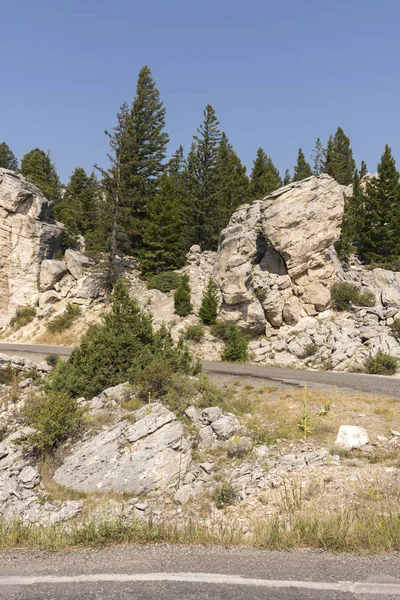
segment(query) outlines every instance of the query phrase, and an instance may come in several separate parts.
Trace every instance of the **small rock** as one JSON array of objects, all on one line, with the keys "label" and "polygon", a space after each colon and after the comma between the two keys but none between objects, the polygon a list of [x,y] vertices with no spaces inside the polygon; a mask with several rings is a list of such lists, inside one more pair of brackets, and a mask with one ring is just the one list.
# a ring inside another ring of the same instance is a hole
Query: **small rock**
[{"label": "small rock", "polygon": [[137,503],[135,504],[135,508],[140,511],[144,511],[148,508],[148,504],[147,502],[143,502],[141,503]]}]

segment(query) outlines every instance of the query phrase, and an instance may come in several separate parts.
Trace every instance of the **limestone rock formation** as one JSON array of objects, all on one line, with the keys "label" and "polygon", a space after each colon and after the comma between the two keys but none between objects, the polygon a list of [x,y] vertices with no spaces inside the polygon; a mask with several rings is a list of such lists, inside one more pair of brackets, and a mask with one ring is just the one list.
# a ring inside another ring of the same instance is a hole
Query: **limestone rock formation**
[{"label": "limestone rock formation", "polygon": [[302,317],[322,311],[328,306],[330,299],[329,287],[337,277],[339,265],[332,245],[338,239],[344,204],[344,190],[334,179],[324,174],[291,184],[276,191],[262,200],[241,207],[234,213],[228,226],[221,234],[214,272],[214,277],[220,286],[223,300],[222,317],[236,321],[254,332],[262,332],[267,322],[274,327],[280,327],[283,323],[294,324]]},{"label": "limestone rock formation", "polygon": [[36,303],[39,289],[41,264],[44,259],[53,259],[60,248],[62,233],[61,226],[50,219],[51,209],[51,203],[46,199],[38,188],[25,180],[22,176],[5,169],[0,169],[0,324],[7,321],[14,312],[17,306]]}]

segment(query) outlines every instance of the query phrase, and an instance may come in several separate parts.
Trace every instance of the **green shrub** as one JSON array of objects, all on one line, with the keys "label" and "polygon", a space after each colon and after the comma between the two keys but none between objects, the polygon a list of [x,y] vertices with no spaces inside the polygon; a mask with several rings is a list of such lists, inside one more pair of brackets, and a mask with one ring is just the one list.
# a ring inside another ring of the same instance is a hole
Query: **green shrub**
[{"label": "green shrub", "polygon": [[166,293],[176,289],[179,285],[182,278],[182,276],[175,272],[172,271],[168,272],[163,272],[152,276],[148,279],[147,284],[148,289],[156,289],[162,292]]},{"label": "green shrub", "polygon": [[212,278],[208,279],[208,283],[203,295],[201,305],[199,312],[199,316],[203,324],[208,325],[215,324],[216,320],[219,301],[219,293],[218,295],[219,287]]},{"label": "green shrub", "polygon": [[182,276],[179,284],[174,294],[174,307],[175,313],[182,317],[184,317],[190,314],[192,310],[189,277],[186,275]]},{"label": "green shrub", "polygon": [[30,323],[34,319],[36,315],[36,308],[29,305],[25,305],[27,306],[17,307],[15,314],[10,321],[10,325],[17,328],[23,327]]},{"label": "green shrub", "polygon": [[52,367],[56,366],[57,362],[58,364],[59,356],[56,354],[48,354],[50,355],[46,356],[45,360],[48,365]]},{"label": "green shrub", "polygon": [[302,359],[308,358],[314,356],[318,351],[318,345],[314,343],[311,343],[306,346],[302,355],[301,356]]},{"label": "green shrub", "polygon": [[205,331],[204,326],[201,324],[195,324],[191,325],[188,325],[185,329],[183,333],[184,337],[186,340],[190,340],[198,343],[203,339]]},{"label": "green shrub", "polygon": [[266,292],[267,291],[263,288],[260,287],[255,289],[254,294],[261,304],[264,302],[267,296]]},{"label": "green shrub", "polygon": [[3,384],[8,385],[12,383],[17,379],[18,373],[12,366],[10,362],[8,362],[6,366],[0,369],[0,384]]},{"label": "green shrub", "polygon": [[228,337],[228,334],[231,323],[229,322],[223,321],[222,319],[218,319],[210,328],[211,333],[217,338],[222,339],[220,340],[226,341]]},{"label": "green shrub", "polygon": [[223,483],[223,484],[219,486],[216,490],[214,494],[215,504],[218,509],[222,509],[226,506],[232,505],[236,499],[237,495],[234,489],[231,484],[227,483]]},{"label": "green shrub", "polygon": [[236,325],[231,323],[227,330],[225,345],[221,360],[232,362],[244,362],[247,360],[248,350],[248,339],[245,333]]},{"label": "green shrub", "polygon": [[158,356],[170,363],[173,372],[193,374],[199,371],[199,365],[193,361],[184,342],[174,344],[168,330],[163,326],[156,334],[153,330],[150,315],[141,310],[136,300],[130,297],[125,282],[120,279],[115,285],[111,310],[103,318],[103,322],[94,326],[83,337],[66,361],[60,361],[50,375],[50,388],[57,391],[63,391],[76,398],[80,396],[91,398],[106,388],[127,381],[135,381],[138,372],[145,368]]},{"label": "green shrub", "polygon": [[76,318],[80,316],[81,312],[81,309],[79,305],[68,303],[64,312],[60,315],[59,315],[48,321],[46,328],[50,333],[57,333],[62,332],[70,328]]},{"label": "green shrub", "polygon": [[161,357],[156,357],[153,361],[148,364],[144,369],[138,372],[135,377],[135,382],[139,389],[139,395],[144,400],[153,401],[156,399],[162,399],[167,393],[170,388],[171,382],[174,372],[171,364],[166,360]]},{"label": "green shrub", "polygon": [[336,282],[331,288],[331,307],[340,311],[349,310],[353,305],[358,306],[373,307],[376,303],[376,299],[373,293],[369,292],[361,293],[358,289],[356,285],[348,282]]},{"label": "green shrub", "polygon": [[74,435],[78,432],[83,411],[73,399],[65,393],[61,392],[50,392],[44,397],[39,397],[33,398],[26,402],[22,412],[27,424],[37,431],[29,435],[27,439],[28,446],[33,445],[40,455],[51,453],[57,448],[61,442]]},{"label": "green shrub", "polygon": [[399,360],[395,357],[380,351],[373,357],[369,357],[365,363],[366,372],[370,374],[387,375],[395,375],[399,366]]},{"label": "green shrub", "polygon": [[400,339],[400,319],[396,318],[392,324],[391,323],[390,328],[394,337],[399,341]]}]

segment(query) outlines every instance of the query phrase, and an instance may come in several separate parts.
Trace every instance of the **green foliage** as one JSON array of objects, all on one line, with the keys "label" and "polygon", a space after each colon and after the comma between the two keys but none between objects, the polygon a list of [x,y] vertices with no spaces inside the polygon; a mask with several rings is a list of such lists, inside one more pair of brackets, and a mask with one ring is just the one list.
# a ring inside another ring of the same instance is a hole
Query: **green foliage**
[{"label": "green foliage", "polygon": [[219,288],[215,281],[211,278],[209,278],[207,286],[203,294],[200,308],[199,312],[199,316],[203,324],[208,325],[215,324],[216,320],[219,301]]},{"label": "green foliage", "polygon": [[353,174],[356,167],[349,139],[344,133],[343,129],[339,127],[334,135],[329,138],[325,155],[325,163],[324,172],[331,176],[341,185],[347,185],[352,184]]},{"label": "green foliage", "polygon": [[11,362],[8,362],[6,366],[1,368],[0,371],[0,384],[3,384],[8,385],[12,383],[16,380],[18,374],[16,370],[12,367]]},{"label": "green foliage", "polygon": [[177,288],[174,294],[174,307],[175,313],[182,317],[184,317],[190,314],[192,310],[191,299],[190,284],[188,275],[183,275]]},{"label": "green foliage", "polygon": [[217,319],[215,323],[210,328],[211,333],[216,337],[221,339],[224,341],[226,341],[228,337],[228,334],[231,323],[224,321],[221,319]]},{"label": "green foliage", "polygon": [[371,292],[367,292],[363,293],[359,293],[358,302],[357,300],[357,305],[363,307],[372,307],[376,305],[376,296]]},{"label": "green foliage", "polygon": [[361,161],[361,167],[359,172],[359,176],[360,180],[368,173],[367,165],[366,165],[365,161]]},{"label": "green foliage", "polygon": [[138,372],[146,367],[156,358],[161,357],[171,365],[173,372],[194,373],[198,371],[198,365],[192,361],[187,349],[183,343],[174,344],[169,332],[164,326],[157,333],[153,332],[150,316],[140,309],[136,299],[130,297],[125,282],[119,279],[115,286],[111,311],[104,316],[102,323],[95,326],[82,338],[79,345],[75,347],[67,361],[60,361],[50,376],[50,389],[64,391],[73,397],[84,396],[89,399],[106,388],[127,381],[135,381]]},{"label": "green foliage", "polygon": [[38,148],[36,148],[23,156],[21,161],[20,172],[26,179],[38,187],[47,199],[56,203],[60,201],[61,197],[60,190],[60,182],[56,170],[55,165],[51,162],[49,153],[46,153]]},{"label": "green foliage", "polygon": [[8,169],[16,172],[18,169],[18,161],[16,157],[9,147],[5,141],[0,144],[0,168]]},{"label": "green foliage", "polygon": [[309,177],[313,175],[312,169],[306,160],[303,152],[301,148],[299,148],[297,162],[296,166],[294,168],[294,172],[293,181],[300,181]]},{"label": "green foliage", "polygon": [[322,144],[320,138],[317,138],[312,155],[313,165],[313,175],[318,176],[325,171],[325,151]]},{"label": "green foliage", "polygon": [[165,293],[169,292],[178,288],[182,278],[182,276],[175,272],[170,271],[166,271],[152,276],[148,278],[147,285],[148,289],[155,289]]},{"label": "green foliage", "polygon": [[75,320],[79,317],[81,313],[81,309],[79,305],[68,303],[64,312],[60,315],[59,315],[48,321],[46,328],[50,333],[57,333],[62,332],[70,328]]},{"label": "green foliage", "polygon": [[286,169],[285,172],[283,181],[283,185],[285,186],[289,184],[292,180],[289,169]]},{"label": "green foliage", "polygon": [[279,174],[279,172],[274,165],[271,158],[266,154],[262,148],[259,148],[253,164],[253,168],[251,174],[250,194],[252,199],[256,200],[264,197],[282,186],[282,180]]},{"label": "green foliage", "polygon": [[392,324],[390,326],[391,332],[392,330],[392,334],[399,342],[400,340],[400,319],[398,318],[396,318]]},{"label": "green foliage", "polygon": [[313,343],[306,345],[304,352],[301,357],[302,358],[308,358],[314,356],[318,351],[318,345],[314,343]]},{"label": "green foliage", "polygon": [[366,372],[370,374],[385,375],[395,375],[399,367],[399,359],[395,357],[385,353],[379,350],[376,355],[367,359],[365,363]]},{"label": "green foliage", "polygon": [[65,393],[52,391],[48,393],[45,397],[38,397],[29,399],[25,404],[22,413],[28,425],[37,431],[31,434],[27,438],[27,444],[35,446],[37,452],[41,455],[52,453],[61,443],[78,432],[83,411],[73,399]]},{"label": "green foliage", "polygon": [[311,424],[311,416],[308,411],[306,399],[304,399],[302,415],[298,424],[298,427],[303,434],[305,438],[312,434],[313,430]]},{"label": "green foliage", "polygon": [[261,304],[264,302],[267,296],[266,290],[264,288],[260,287],[259,287],[254,290],[254,294]]},{"label": "green foliage", "polygon": [[375,295],[369,292],[362,293],[358,290],[357,286],[348,282],[336,282],[331,288],[331,304],[333,308],[340,311],[349,310],[353,305],[371,307],[375,305],[376,301]]},{"label": "green foliage", "polygon": [[48,365],[54,368],[60,359],[58,355],[53,353],[54,354],[48,354],[50,355],[46,356],[45,360]]},{"label": "green foliage", "polygon": [[162,399],[167,393],[170,388],[172,378],[174,374],[172,366],[168,361],[161,357],[156,357],[150,363],[137,373],[134,379],[135,384],[138,386],[140,397],[146,401],[153,401],[156,399]]},{"label": "green foliage", "polygon": [[226,482],[216,488],[214,495],[214,498],[217,509],[222,509],[233,504],[237,497],[236,491],[234,489],[231,484]]},{"label": "green foliage", "polygon": [[248,339],[245,333],[236,325],[231,323],[227,329],[225,345],[221,359],[226,361],[233,362],[246,362],[248,353]]},{"label": "green foliage", "polygon": [[195,324],[191,325],[188,325],[185,329],[183,333],[184,337],[186,340],[190,340],[198,343],[203,339],[205,331],[204,326],[201,324]]},{"label": "green foliage", "polygon": [[340,260],[347,264],[349,258],[355,251],[359,241],[359,237],[363,227],[364,204],[365,200],[363,192],[360,185],[360,179],[356,168],[353,175],[353,195],[350,197],[344,196],[344,212],[341,227],[341,232],[339,240],[335,244],[335,249]]},{"label": "green foliage", "polygon": [[15,314],[10,320],[10,325],[16,328],[23,327],[32,322],[36,315],[36,308],[29,305],[25,305],[27,306],[17,307]]}]

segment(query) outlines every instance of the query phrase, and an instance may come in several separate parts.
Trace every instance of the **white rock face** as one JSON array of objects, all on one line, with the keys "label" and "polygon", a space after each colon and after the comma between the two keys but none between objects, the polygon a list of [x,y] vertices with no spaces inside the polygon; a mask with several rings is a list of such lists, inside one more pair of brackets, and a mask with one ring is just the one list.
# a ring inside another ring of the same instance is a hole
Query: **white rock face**
[{"label": "white rock face", "polygon": [[39,290],[40,272],[42,260],[53,258],[60,248],[62,229],[58,224],[50,220],[51,203],[43,195],[37,187],[29,183],[20,175],[5,169],[0,169],[0,324],[6,322],[14,313],[17,306],[36,303]]},{"label": "white rock face", "polygon": [[54,479],[63,486],[84,492],[101,491],[131,492],[135,494],[148,493],[152,491],[165,491],[175,486],[186,474],[191,458],[190,447],[184,436],[183,425],[177,420],[175,415],[161,404],[154,404],[145,406],[134,413],[135,422],[124,421],[100,433],[86,443],[78,445],[55,473]]},{"label": "white rock face", "polygon": [[56,283],[62,279],[64,275],[68,273],[66,266],[62,261],[56,260],[50,260],[46,259],[41,263],[40,276],[40,284],[39,288],[41,292],[45,292],[52,289]]},{"label": "white rock face", "polygon": [[255,332],[262,332],[267,322],[275,328],[281,327],[284,322],[292,325],[311,312],[317,313],[326,309],[330,300],[330,286],[336,279],[339,265],[333,247],[334,242],[338,239],[344,204],[344,195],[342,187],[328,175],[322,175],[291,184],[276,191],[262,200],[241,207],[234,213],[228,226],[221,234],[214,271],[214,277],[220,286],[223,302],[221,312],[224,319],[238,320],[239,324]]},{"label": "white rock face", "polygon": [[359,448],[369,443],[369,437],[367,431],[362,427],[358,426],[342,425],[339,429],[338,435],[336,441],[336,445],[348,449],[352,449]]}]

